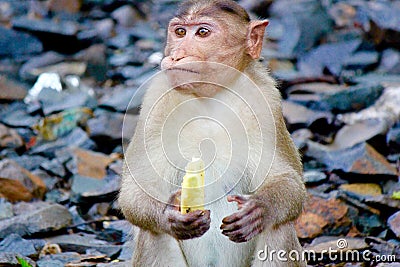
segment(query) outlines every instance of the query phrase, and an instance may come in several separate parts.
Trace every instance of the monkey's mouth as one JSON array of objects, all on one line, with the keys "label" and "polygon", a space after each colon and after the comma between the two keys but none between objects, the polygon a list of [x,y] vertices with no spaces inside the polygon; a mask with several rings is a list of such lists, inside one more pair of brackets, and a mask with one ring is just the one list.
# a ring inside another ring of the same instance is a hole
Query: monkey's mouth
[{"label": "monkey's mouth", "polygon": [[178,71],[185,72],[189,73],[200,74],[199,72],[193,70],[187,69],[177,67],[173,67],[165,70],[168,71]]}]

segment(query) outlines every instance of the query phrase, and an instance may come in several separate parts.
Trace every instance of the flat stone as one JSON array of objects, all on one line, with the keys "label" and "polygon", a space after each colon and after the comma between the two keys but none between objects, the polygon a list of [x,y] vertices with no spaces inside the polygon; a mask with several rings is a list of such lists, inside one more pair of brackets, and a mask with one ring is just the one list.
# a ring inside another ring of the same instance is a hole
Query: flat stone
[{"label": "flat stone", "polygon": [[39,94],[38,99],[41,102],[43,111],[47,115],[53,113],[75,108],[84,107],[89,108],[93,108],[97,106],[97,101],[85,91],[70,92],[58,91],[46,88],[43,88]]},{"label": "flat stone", "polygon": [[30,19],[26,17],[21,17],[12,20],[12,24],[13,28],[20,29],[31,32],[36,33],[48,33],[67,36],[74,36],[78,31],[78,27],[76,23],[71,21],[57,21],[49,19],[42,19],[38,20],[34,19]]},{"label": "flat stone", "polygon": [[[32,173],[18,165],[15,161],[9,159],[5,159],[0,162],[0,177],[2,177],[0,181],[6,185],[10,186],[13,184],[5,182],[7,180],[11,180],[18,182],[35,197],[39,198],[41,199],[44,195],[46,191],[46,186],[43,181],[39,177],[32,174]],[[8,194],[4,187],[0,187],[0,193],[9,195]]]},{"label": "flat stone", "polygon": [[344,65],[348,68],[353,69],[364,69],[371,66],[372,65],[379,63],[379,53],[375,51],[362,51],[354,53],[351,57],[350,57],[344,61]]},{"label": "flat stone", "polygon": [[13,216],[13,208],[12,204],[3,198],[0,198],[0,220],[9,218]]},{"label": "flat stone", "polygon": [[45,164],[50,161],[46,158],[42,156],[38,155],[29,155],[25,154],[18,157],[13,158],[13,159],[17,164],[26,169],[30,171],[32,171],[39,168],[41,164]]},{"label": "flat stone", "polygon": [[343,184],[339,186],[339,189],[351,196],[354,195],[358,198],[362,199],[369,196],[378,196],[382,194],[382,190],[380,186],[378,184],[368,183],[354,183],[352,184]]},{"label": "flat stone", "polygon": [[397,212],[389,217],[388,220],[388,224],[390,228],[397,237],[398,238],[400,238],[400,211]]},{"label": "flat stone", "polygon": [[22,259],[29,263],[32,267],[36,267],[36,263],[31,259],[27,257],[23,256],[18,253],[14,252],[0,252],[0,266],[15,267],[13,266],[17,267],[21,266],[21,265],[18,260],[18,258]]},{"label": "flat stone", "polygon": [[400,73],[400,52],[394,49],[390,49],[383,50],[381,61],[378,70],[382,72],[392,74],[396,74]]},{"label": "flat stone", "polygon": [[42,247],[46,244],[44,240],[27,240],[16,234],[11,234],[8,236],[0,242],[0,251],[3,252],[11,252],[18,253],[24,256],[37,256]]},{"label": "flat stone", "polygon": [[57,12],[64,12],[75,13],[79,12],[82,5],[82,1],[78,0],[50,0],[48,4],[48,6],[49,10]]},{"label": "flat stone", "polygon": [[324,68],[328,68],[332,74],[339,75],[345,62],[349,56],[351,56],[356,49],[360,46],[362,40],[351,40],[353,41],[348,41],[336,43],[323,44],[312,50],[300,58],[298,62],[297,66],[300,72],[305,76],[322,76]]},{"label": "flat stone", "polygon": [[18,134],[16,130],[9,128],[2,124],[0,124],[0,148],[11,148],[16,149],[22,147],[24,144],[24,142],[20,135]]},{"label": "flat stone", "polygon": [[301,126],[308,126],[316,120],[322,118],[327,118],[328,120],[332,119],[332,114],[325,112],[320,112],[314,111],[305,107],[305,106],[288,101],[283,101],[282,104],[283,115],[291,125],[295,124]]},{"label": "flat stone", "polygon": [[76,128],[69,134],[52,142],[44,142],[38,143],[30,149],[32,154],[42,154],[49,158],[54,157],[57,150],[62,149],[69,147],[79,147],[85,149],[94,149],[97,145],[90,139],[85,131],[78,127]]},{"label": "flat stone", "polygon": [[355,222],[357,227],[362,233],[364,235],[373,236],[377,236],[377,234],[382,232],[386,227],[385,223],[383,223],[382,219],[376,214],[371,214],[363,213],[361,214],[355,218]]},{"label": "flat stone", "polygon": [[0,223],[0,238],[4,238],[10,234],[15,233],[21,236],[28,236],[33,234],[49,232],[59,230],[66,227],[70,225],[72,221],[72,217],[69,213],[67,209],[63,206],[56,204],[46,204],[48,205],[43,205],[36,209],[9,219],[1,220]]},{"label": "flat stone", "polygon": [[121,144],[121,141],[126,143],[130,140],[133,135],[138,119],[138,115],[123,114],[114,112],[110,112],[102,110],[95,110],[95,117],[91,119],[87,122],[91,138],[96,141],[96,142],[103,152],[110,153],[116,146]]},{"label": "flat stone", "polygon": [[299,238],[313,238],[324,233],[326,227],[326,231],[335,231],[342,232],[342,230],[349,229],[352,221],[347,216],[349,208],[342,201],[335,199],[325,199],[311,195],[304,207],[304,211],[296,222],[295,227]]},{"label": "flat stone", "polygon": [[41,68],[49,65],[53,65],[57,63],[59,63],[65,60],[65,56],[62,55],[53,51],[49,51],[34,57],[30,58],[27,62],[23,64],[19,71],[19,75],[22,79],[31,81],[37,78],[37,76],[32,74],[30,73],[32,73],[34,69]]},{"label": "flat stone", "polygon": [[270,17],[278,17],[282,19],[281,23],[285,34],[282,34],[279,40],[279,51],[284,54],[291,56],[302,54],[312,48],[322,35],[331,29],[331,20],[328,15],[323,9],[322,5],[317,1],[300,1],[296,2],[286,1],[280,1],[276,2],[273,2],[269,10]]},{"label": "flat stone", "polygon": [[42,256],[38,262],[37,261],[38,267],[63,267],[68,263],[73,262],[77,262],[81,260],[81,256],[78,253],[74,252],[62,252],[64,253],[51,254]]},{"label": "flat stone", "polygon": [[130,240],[130,236],[132,232],[133,227],[131,223],[126,220],[117,220],[119,221],[105,222],[104,221],[103,226],[106,232],[113,234],[111,235],[113,236],[120,236],[119,240],[114,240],[117,242],[125,242],[128,240]]},{"label": "flat stone", "polygon": [[119,25],[126,27],[130,27],[134,25],[138,19],[138,13],[134,8],[129,5],[125,5],[115,10],[111,13],[111,17],[116,20]]},{"label": "flat stone", "polygon": [[371,146],[366,143],[361,143],[349,148],[338,150],[309,141],[307,141],[308,149],[305,154],[314,158],[319,162],[325,164],[329,170],[341,170],[348,172],[362,174],[371,174],[369,175],[380,174],[397,176],[397,170],[380,154]]},{"label": "flat stone", "polygon": [[21,100],[25,97],[27,93],[27,89],[25,85],[21,84],[14,80],[9,78],[8,77],[4,75],[0,75],[0,100]]},{"label": "flat stone", "polygon": [[87,68],[87,64],[84,62],[60,62],[62,63],[57,63],[53,65],[49,65],[41,67],[35,68],[33,68],[29,70],[29,74],[36,77],[43,73],[57,73],[60,77],[64,77],[67,75],[74,75],[81,76],[85,73]]},{"label": "flat stone", "polygon": [[4,123],[6,125],[12,127],[21,127],[32,128],[34,124],[36,124],[41,116],[33,116],[29,114],[26,108],[27,108],[25,104],[18,102],[14,102],[14,103],[10,105],[6,108],[4,110],[0,111],[0,121]]},{"label": "flat stone", "polygon": [[326,180],[327,179],[327,175],[324,173],[320,171],[316,171],[313,170],[309,171],[305,171],[303,175],[304,176],[304,180],[306,184],[310,184],[319,183]]},{"label": "flat stone", "polygon": [[47,161],[43,162],[40,166],[43,170],[45,170],[49,173],[53,175],[55,175],[59,177],[65,177],[66,173],[66,171],[63,165],[56,159],[52,159],[51,161]]},{"label": "flat stone", "polygon": [[75,156],[76,164],[76,168],[70,169],[70,171],[76,174],[83,176],[95,178],[99,179],[103,179],[106,175],[106,171],[107,167],[110,163],[114,161],[114,159],[102,153],[94,152],[77,148],[72,150]]},{"label": "flat stone", "polygon": [[100,252],[105,254],[109,257],[113,257],[121,250],[121,246],[111,244],[105,241],[99,240],[93,235],[86,234],[78,234],[64,235],[47,238],[46,237],[46,241],[54,244],[58,244],[63,251],[70,251],[77,252],[83,254],[89,249],[94,249]]},{"label": "flat stone", "polygon": [[0,197],[8,200],[13,202],[18,201],[28,201],[32,200],[33,196],[32,194],[20,181],[2,178],[0,178]]},{"label": "flat stone", "polygon": [[90,203],[90,204],[102,202],[109,202],[113,201],[116,197],[120,189],[120,185],[121,181],[119,175],[109,175],[102,179],[99,179],[77,175],[72,176],[72,184],[71,189],[73,194],[72,201],[79,203]]},{"label": "flat stone", "polygon": [[34,54],[42,52],[43,48],[42,44],[37,38],[26,33],[20,32],[2,27],[0,27],[0,36],[3,36],[0,40],[0,56],[5,57],[3,56],[8,56],[13,57],[19,55],[25,55]]},{"label": "flat stone", "polygon": [[343,126],[337,133],[335,137],[334,141],[330,146],[331,148],[336,149],[344,149],[353,147],[357,144],[365,142],[378,135],[386,132],[387,130],[386,123],[381,120],[365,120],[356,123]]},{"label": "flat stone", "polygon": [[123,112],[127,111],[128,105],[131,100],[136,92],[138,90],[134,88],[119,88],[121,89],[116,89],[110,90],[107,92],[105,94],[99,101],[100,106],[112,108],[117,111]]}]

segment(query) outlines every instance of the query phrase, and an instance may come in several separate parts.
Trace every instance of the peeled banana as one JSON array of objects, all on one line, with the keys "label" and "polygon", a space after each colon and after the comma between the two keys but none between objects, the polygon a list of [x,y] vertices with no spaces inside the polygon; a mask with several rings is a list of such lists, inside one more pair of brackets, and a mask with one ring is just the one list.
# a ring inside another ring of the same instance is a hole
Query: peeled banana
[{"label": "peeled banana", "polygon": [[204,174],[205,176],[204,167],[204,161],[199,158],[192,158],[192,161],[188,163],[185,169],[186,173],[183,178],[181,194],[181,213],[185,214],[192,211],[199,210],[204,210]]}]

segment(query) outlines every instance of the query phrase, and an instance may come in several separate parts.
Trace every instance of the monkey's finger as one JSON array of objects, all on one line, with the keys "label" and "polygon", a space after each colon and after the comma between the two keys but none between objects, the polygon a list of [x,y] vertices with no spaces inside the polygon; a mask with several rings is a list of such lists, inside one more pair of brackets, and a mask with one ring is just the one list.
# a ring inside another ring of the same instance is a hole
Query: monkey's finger
[{"label": "monkey's finger", "polygon": [[181,189],[179,189],[179,190],[171,195],[168,201],[168,204],[175,207],[180,206],[180,199],[181,193]]},{"label": "monkey's finger", "polygon": [[262,226],[263,224],[261,219],[259,219],[250,224],[249,224],[237,230],[233,231],[223,231],[222,234],[226,235],[231,241],[238,242],[244,242],[248,241],[256,235],[260,233],[262,230]]},{"label": "monkey's finger", "polygon": [[254,224],[256,221],[261,220],[260,216],[257,216],[257,214],[252,212],[242,217],[238,220],[234,222],[230,223],[225,223],[221,224],[220,229],[226,231],[226,232],[233,231],[244,228],[245,227]]},{"label": "monkey's finger", "polygon": [[169,222],[180,223],[185,224],[187,225],[192,223],[202,217],[206,218],[210,218],[210,211],[208,210],[197,210],[186,214],[174,213],[170,213],[168,217]]},{"label": "monkey's finger", "polygon": [[255,202],[251,203],[247,206],[246,207],[241,209],[237,212],[232,214],[232,215],[226,217],[221,221],[225,224],[229,224],[239,220],[251,213],[255,210],[256,206]]},{"label": "monkey's finger", "polygon": [[243,207],[242,206],[248,201],[248,198],[244,196],[235,195],[231,195],[227,197],[228,202],[237,202],[239,207],[239,209]]},{"label": "monkey's finger", "polygon": [[205,233],[209,230],[210,226],[211,225],[204,225],[199,228],[195,230],[182,230],[176,231],[176,237],[183,240],[190,239],[202,236]]},{"label": "monkey's finger", "polygon": [[182,223],[182,227],[188,230],[198,229],[204,226],[210,225],[211,221],[210,217],[204,216],[201,217],[189,224],[185,223]]}]

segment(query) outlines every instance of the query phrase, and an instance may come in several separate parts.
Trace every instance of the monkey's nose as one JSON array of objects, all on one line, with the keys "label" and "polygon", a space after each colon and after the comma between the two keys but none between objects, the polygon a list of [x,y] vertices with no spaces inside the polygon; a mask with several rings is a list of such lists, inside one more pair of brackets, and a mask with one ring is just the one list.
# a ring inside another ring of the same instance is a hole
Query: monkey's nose
[{"label": "monkey's nose", "polygon": [[184,50],[180,49],[177,50],[173,52],[175,53],[172,53],[171,57],[173,61],[178,61],[182,59],[186,56],[186,52]]}]

